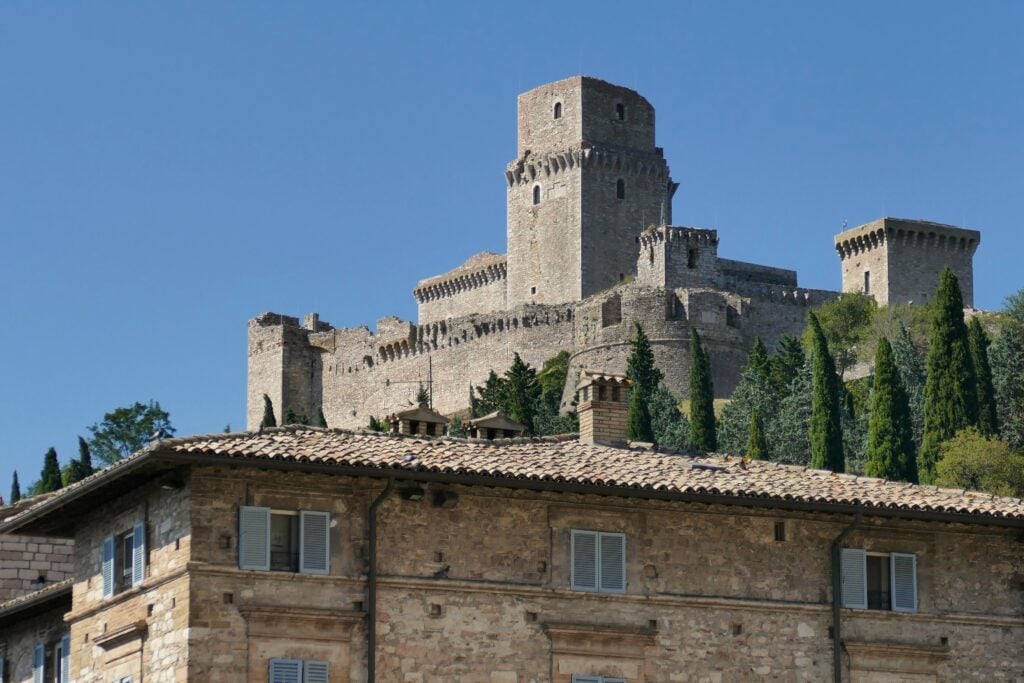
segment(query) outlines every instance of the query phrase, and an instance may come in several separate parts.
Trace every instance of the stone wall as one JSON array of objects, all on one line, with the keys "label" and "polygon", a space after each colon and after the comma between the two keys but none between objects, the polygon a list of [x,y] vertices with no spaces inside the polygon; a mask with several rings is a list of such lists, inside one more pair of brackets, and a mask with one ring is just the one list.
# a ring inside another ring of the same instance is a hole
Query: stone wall
[{"label": "stone wall", "polygon": [[485,252],[472,257],[459,267],[447,273],[420,281],[413,293],[418,303],[418,320],[421,324],[456,317],[506,310],[507,269],[504,255]]},{"label": "stone wall", "polygon": [[[150,483],[111,501],[83,518],[75,539],[75,579],[71,612],[66,617],[72,637],[72,680],[84,683],[107,683],[128,675],[151,683],[176,682],[186,679],[190,635],[188,617],[190,600],[189,581],[186,570],[189,558],[192,527],[190,519],[191,497],[186,479],[178,490],[165,490],[155,483]],[[102,563],[102,539],[130,530],[139,521],[145,521],[147,530],[147,562],[146,577],[141,585],[125,588],[111,597],[103,598]]]},{"label": "stone wall", "polygon": [[[825,680],[832,668],[829,545],[850,520],[819,515],[575,495],[432,485],[431,490],[446,488],[460,494],[456,507],[442,508],[392,495],[379,508],[378,678],[389,681],[471,680],[503,683],[568,682],[572,673],[626,676],[628,683],[679,680]],[[189,650],[189,678],[260,681],[270,657],[330,659],[333,681],[364,681],[366,510],[383,483],[328,475],[268,473],[210,468],[193,474],[192,641]],[[939,680],[1014,680],[1023,675],[1024,596],[1018,581],[1024,566],[1014,534],[947,525],[869,521],[849,539],[849,545],[879,552],[904,551],[918,554],[919,611],[915,614],[842,609],[844,636],[850,647],[843,666],[870,667],[857,644],[871,643],[874,656],[926,661]],[[332,512],[330,576],[237,570],[237,505],[262,504],[281,509],[318,509]],[[573,528],[623,532],[627,538],[627,589],[624,595],[580,593],[569,589],[569,536]],[[777,541],[776,524],[783,523],[785,541]],[[333,624],[316,636],[316,624]]]},{"label": "stone wall", "polygon": [[55,680],[56,668],[55,652],[67,630],[64,620],[63,600],[56,607],[27,616],[15,624],[0,627],[0,656],[6,668],[4,682],[29,682],[33,680],[33,656],[36,645],[42,643],[45,648],[46,665],[44,669],[48,681]]},{"label": "stone wall", "polygon": [[2,602],[34,592],[50,584],[61,581],[71,576],[72,568],[73,541],[67,539],[6,535],[0,535],[0,602]]}]

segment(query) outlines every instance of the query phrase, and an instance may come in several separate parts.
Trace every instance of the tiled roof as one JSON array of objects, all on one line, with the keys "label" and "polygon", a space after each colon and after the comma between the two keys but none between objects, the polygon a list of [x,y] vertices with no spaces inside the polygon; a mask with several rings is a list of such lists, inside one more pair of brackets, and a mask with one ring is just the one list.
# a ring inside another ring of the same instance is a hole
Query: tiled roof
[{"label": "tiled roof", "polygon": [[883,514],[885,510],[917,510],[1024,520],[1024,500],[974,492],[894,482],[879,479],[722,455],[696,456],[583,444],[575,439],[516,439],[489,441],[415,437],[301,427],[288,427],[254,433],[192,437],[163,441],[160,446],[178,453],[222,456],[227,459],[249,458],[395,470],[475,475],[502,480],[529,480],[685,494],[707,494],[736,498],[857,506]]},{"label": "tiled roof", "polygon": [[58,582],[54,583],[41,589],[4,602],[0,602],[0,618],[10,613],[19,611],[29,606],[57,598],[66,593],[70,594],[72,588],[73,578],[68,578]]}]

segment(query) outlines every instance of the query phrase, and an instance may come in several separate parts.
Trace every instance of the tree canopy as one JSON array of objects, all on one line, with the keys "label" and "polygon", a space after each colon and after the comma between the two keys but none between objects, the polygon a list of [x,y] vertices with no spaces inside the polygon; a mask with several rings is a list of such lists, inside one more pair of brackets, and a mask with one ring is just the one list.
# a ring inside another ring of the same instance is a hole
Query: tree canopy
[{"label": "tree canopy", "polygon": [[893,360],[892,348],[887,339],[883,338],[877,344],[867,447],[867,459],[865,470],[867,475],[895,481],[916,482],[918,477],[911,424],[909,402]]},{"label": "tree canopy", "polygon": [[102,421],[89,427],[92,437],[89,441],[91,452],[102,462],[109,465],[146,446],[154,434],[159,432],[167,436],[173,435],[175,430],[171,423],[169,413],[161,408],[159,402],[151,401],[147,404],[137,402],[130,406],[117,408],[105,414]]},{"label": "tree canopy", "polygon": [[702,344],[696,328],[691,328],[690,357],[691,366],[690,379],[690,445],[695,449],[708,452],[717,450],[716,418],[714,412],[714,393],[709,356]]},{"label": "tree canopy", "polygon": [[808,341],[810,350],[812,390],[810,432],[811,455],[810,466],[819,469],[827,469],[837,473],[845,471],[840,406],[840,385],[834,362],[829,350],[829,346],[815,313],[811,312],[808,316]]},{"label": "tree canopy", "polygon": [[1005,442],[994,438],[986,438],[976,427],[969,427],[943,443],[940,448],[941,457],[937,463],[934,483],[940,486],[952,487],[985,492],[996,495],[1024,497],[1024,456],[1015,454]]}]

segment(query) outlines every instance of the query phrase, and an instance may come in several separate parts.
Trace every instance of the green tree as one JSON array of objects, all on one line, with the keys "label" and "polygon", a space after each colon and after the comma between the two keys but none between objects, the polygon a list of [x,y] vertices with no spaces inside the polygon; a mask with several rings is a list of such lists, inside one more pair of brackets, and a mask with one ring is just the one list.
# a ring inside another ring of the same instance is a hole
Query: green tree
[{"label": "green tree", "polygon": [[714,411],[714,392],[709,357],[700,340],[699,334],[695,328],[691,328],[690,354],[691,358],[690,387],[690,442],[694,449],[711,453],[717,449],[716,421]]},{"label": "green tree", "polygon": [[415,400],[416,404],[421,405],[428,405],[430,402],[430,396],[428,392],[421,382],[418,387],[418,389]]},{"label": "green tree", "polygon": [[935,485],[979,491],[1002,496],[1024,497],[1024,456],[1015,454],[1005,442],[994,438],[986,438],[977,428],[969,427],[957,433],[953,438],[943,442],[940,448],[940,458],[936,467]]},{"label": "green tree", "polygon": [[661,447],[674,450],[681,450],[687,447],[689,436],[689,422],[680,410],[678,402],[676,398],[664,383],[660,383],[648,401],[648,407],[653,435],[653,440]]},{"label": "green tree", "polygon": [[568,351],[562,351],[544,362],[541,370],[538,374],[538,381],[541,387],[541,401],[556,415],[560,406],[563,392],[569,368],[569,361],[570,355]]},{"label": "green tree", "polygon": [[535,425],[534,420],[541,393],[541,387],[538,381],[536,370],[524,362],[516,352],[511,366],[505,373],[507,409],[507,413],[510,418],[526,426],[526,433],[530,435],[535,434]]},{"label": "green tree", "polygon": [[13,474],[10,497],[10,504],[13,504],[21,500],[22,496],[18,475],[16,469]]},{"label": "green tree", "polygon": [[322,428],[328,428],[328,424],[326,418],[322,409],[322,407],[319,407],[317,413],[316,426]]},{"label": "green tree", "polygon": [[777,394],[781,398],[787,396],[793,382],[805,366],[805,353],[800,340],[793,336],[785,335],[778,339],[776,351],[770,358],[769,365],[769,372],[770,380]]},{"label": "green tree", "polygon": [[755,337],[754,345],[751,351],[748,355],[746,367],[757,373],[766,379],[770,379],[770,359],[763,343],[760,337]]},{"label": "green tree", "polygon": [[498,376],[492,369],[484,385],[475,387],[478,397],[472,401],[473,416],[478,417],[489,414],[500,409],[507,411],[504,407],[507,403],[507,383],[504,378]]},{"label": "green tree", "polygon": [[275,415],[272,401],[268,395],[264,393],[263,398],[264,409],[261,424],[262,428],[276,427],[277,423]]},{"label": "green tree", "polygon": [[972,363],[976,380],[978,415],[978,427],[983,436],[987,437],[998,436],[999,430],[997,418],[996,401],[991,369],[988,352],[990,341],[977,316],[971,319],[968,328],[968,337]]},{"label": "green tree", "polygon": [[810,427],[811,423],[812,393],[811,366],[806,362],[792,381],[785,396],[779,402],[777,408],[770,413],[772,417],[767,426],[769,447],[774,449],[771,460],[778,462],[805,466],[809,464],[811,455]]},{"label": "green tree", "polygon": [[161,408],[158,402],[151,401],[147,404],[137,402],[128,407],[121,407],[105,414],[102,421],[89,427],[92,437],[89,441],[91,452],[102,462],[109,465],[145,447],[149,442],[154,434],[173,435],[175,430],[171,423],[169,414]]},{"label": "green tree", "polygon": [[52,447],[45,453],[38,493],[45,493],[59,490],[62,486],[61,472],[57,454],[55,448]]},{"label": "green tree", "polygon": [[663,374],[656,366],[653,351],[648,337],[639,323],[634,322],[635,334],[631,341],[631,353],[627,360],[627,375],[633,382],[632,392],[639,391],[646,397],[651,396],[663,379]]},{"label": "green tree", "polygon": [[941,444],[962,429],[977,424],[977,389],[966,326],[964,322],[962,297],[956,276],[947,267],[941,275],[939,287],[934,303],[933,321],[926,366],[925,409],[925,422],[923,442],[919,457],[918,468],[921,483],[933,483]]},{"label": "green tree", "polygon": [[752,411],[749,432],[749,436],[745,455],[752,459],[765,459],[768,451],[766,436],[760,410],[756,408]]},{"label": "green tree", "polygon": [[77,482],[91,475],[94,471],[91,458],[91,453],[88,442],[80,436],[78,437],[79,455],[78,459],[72,459],[67,467],[67,475],[64,479],[65,485]]},{"label": "green tree", "polygon": [[384,432],[388,431],[388,424],[386,420],[380,420],[371,414],[367,428],[369,431],[378,432]]},{"label": "green tree", "polygon": [[916,451],[920,450],[923,438],[924,426],[924,393],[926,378],[924,364],[910,333],[902,321],[898,321],[891,346],[894,363],[899,372],[901,382],[906,392],[910,409],[912,433]]},{"label": "green tree", "polygon": [[894,481],[917,482],[916,458],[911,427],[909,402],[894,362],[891,344],[883,337],[878,343],[876,352],[871,414],[869,428],[865,471],[867,475]]},{"label": "green tree", "polygon": [[[717,433],[719,448],[728,453],[744,454],[749,444],[753,412],[759,412],[762,417],[762,424],[767,430],[768,423],[764,421],[763,416],[771,416],[777,414],[780,398],[771,379],[760,371],[758,361],[752,351],[739,383],[733,393],[731,399],[723,409]],[[761,459],[773,459],[772,441],[766,440],[766,447]]]},{"label": "green tree", "polygon": [[997,402],[998,422],[1002,436],[1011,447],[1019,453],[1024,453],[1024,320],[1019,320],[1012,316],[1007,316],[992,346],[991,365],[993,380]]},{"label": "green tree", "polygon": [[839,378],[826,339],[815,314],[811,311],[808,315],[808,328],[811,366],[812,392],[810,433],[811,455],[810,466],[817,469],[826,469],[836,472],[843,472],[845,468],[841,422]]},{"label": "green tree", "polygon": [[627,411],[627,437],[630,441],[645,442],[654,442],[655,438],[647,399],[641,389],[634,387],[630,394],[630,400]]},{"label": "green tree", "polygon": [[834,362],[841,378],[856,362],[858,346],[867,338],[871,330],[873,317],[878,308],[874,298],[861,293],[846,293],[836,300],[825,303],[815,309],[815,314],[829,347],[834,355]]}]

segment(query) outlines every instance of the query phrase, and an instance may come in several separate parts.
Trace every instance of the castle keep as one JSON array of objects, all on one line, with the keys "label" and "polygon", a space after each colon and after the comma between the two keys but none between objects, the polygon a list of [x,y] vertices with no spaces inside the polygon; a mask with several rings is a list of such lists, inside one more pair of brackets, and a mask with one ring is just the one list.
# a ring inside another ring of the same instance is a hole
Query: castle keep
[{"label": "castle keep", "polygon": [[[838,297],[840,292],[799,288],[795,271],[719,258],[717,230],[672,226],[672,198],[677,188],[661,148],[655,146],[655,109],[634,91],[589,77],[574,77],[539,87],[518,97],[518,155],[507,167],[507,254],[479,253],[452,271],[421,280],[414,290],[419,320],[415,323],[391,317],[379,319],[375,334],[367,327],[336,329],[312,314],[303,319],[267,312],[249,321],[247,423],[253,429],[262,421],[262,395],[269,395],[278,414],[315,415],[321,407],[330,426],[358,427],[409,402],[420,383],[432,378],[433,407],[447,415],[468,409],[472,385],[482,384],[490,371],[504,372],[516,351],[535,368],[564,349],[572,354],[565,399],[571,400],[573,380],[585,366],[624,372],[633,320],[645,326],[668,386],[680,396],[688,395],[690,329],[697,328],[709,351],[716,392],[721,397],[731,395],[755,336],[771,347],[780,335],[801,333],[808,308]],[[935,289],[941,269],[949,264],[959,276],[968,305],[972,301],[971,258],[980,238],[977,232],[932,223],[885,218],[835,237],[842,263],[843,291],[867,291],[883,303],[921,302]]]}]

